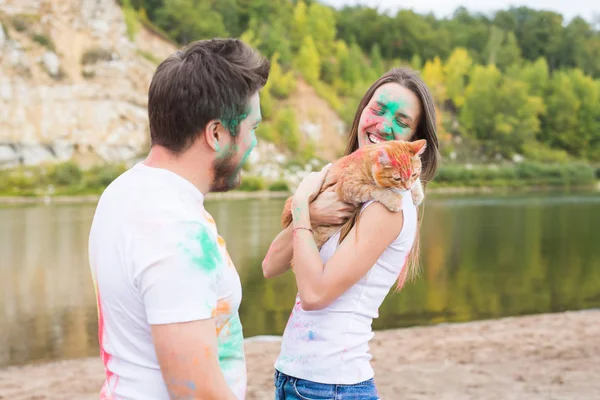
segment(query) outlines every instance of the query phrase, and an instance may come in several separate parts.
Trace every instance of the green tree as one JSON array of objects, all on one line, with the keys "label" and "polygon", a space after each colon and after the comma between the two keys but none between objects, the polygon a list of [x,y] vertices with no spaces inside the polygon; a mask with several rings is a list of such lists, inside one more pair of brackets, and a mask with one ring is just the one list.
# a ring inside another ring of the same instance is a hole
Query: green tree
[{"label": "green tree", "polygon": [[379,44],[375,43],[372,47],[370,52],[371,68],[373,70],[375,79],[384,73],[384,63]]},{"label": "green tree", "polygon": [[462,106],[464,102],[464,95],[466,84],[466,80],[470,73],[473,62],[467,51],[462,48],[456,48],[451,54],[443,68],[444,78],[446,84],[447,94],[448,98],[458,107]]},{"label": "green tree", "polygon": [[510,32],[506,32],[495,26],[491,26],[488,42],[484,50],[482,62],[483,61],[488,64],[496,65],[499,69],[503,70],[512,65],[520,61],[521,57],[520,49],[517,43],[514,33]]},{"label": "green tree", "polygon": [[540,58],[534,62],[527,62],[522,66],[518,65],[514,65],[509,68],[506,73],[509,77],[522,81],[528,85],[528,92],[532,95],[540,97],[545,97],[550,77],[548,64],[544,58]]},{"label": "green tree", "polygon": [[439,57],[435,57],[432,61],[427,61],[424,66],[422,75],[425,82],[432,92],[434,99],[437,104],[444,104],[447,98],[447,93],[445,83],[444,69],[441,61]]},{"label": "green tree", "polygon": [[320,56],[323,57],[330,54],[332,50],[336,35],[335,15],[332,8],[315,2],[308,7],[308,14],[307,19],[308,33],[312,36]]},{"label": "green tree", "polygon": [[593,145],[598,143],[600,127],[600,101],[599,84],[591,78],[584,75],[581,70],[573,70],[569,71],[562,71],[554,73],[549,84],[549,93],[546,99],[547,109],[547,114],[544,120],[544,128],[541,138],[545,143],[553,147],[567,150],[571,155],[578,156],[593,155],[595,150]]},{"label": "green tree", "polygon": [[198,0],[164,0],[163,5],[156,11],[156,24],[171,36],[175,40],[183,44],[188,43],[192,41],[220,36],[228,36],[228,33],[224,25],[222,16],[217,12],[211,9],[210,4],[204,1]]},{"label": "green tree", "polygon": [[279,57],[279,53],[275,53],[270,60],[271,70],[270,68],[269,78],[264,88],[265,90],[269,90],[273,95],[281,99],[287,98],[296,88],[296,78],[292,69],[285,73],[284,73],[278,61]]},{"label": "green tree", "polygon": [[278,112],[275,122],[275,128],[281,139],[283,145],[290,151],[294,153],[298,151],[300,147],[301,134],[298,127],[296,116],[292,108],[287,107]]},{"label": "green tree", "polygon": [[540,128],[540,123],[538,117],[543,111],[543,103],[542,98],[528,95],[528,88],[525,83],[502,76],[501,72],[494,65],[484,66],[476,66],[473,70],[469,84],[466,90],[465,103],[459,115],[460,123],[467,134],[477,139],[483,144],[485,152],[490,155],[498,153],[509,157],[515,152],[523,152],[525,145],[532,143]]},{"label": "green tree", "polygon": [[300,48],[304,39],[308,32],[308,26],[307,7],[304,1],[299,0],[294,8],[293,14],[292,25],[290,34],[292,49],[297,52]]},{"label": "green tree", "polygon": [[307,81],[312,84],[316,83],[320,75],[320,59],[318,51],[311,36],[307,35],[304,39],[296,60],[296,66]]}]

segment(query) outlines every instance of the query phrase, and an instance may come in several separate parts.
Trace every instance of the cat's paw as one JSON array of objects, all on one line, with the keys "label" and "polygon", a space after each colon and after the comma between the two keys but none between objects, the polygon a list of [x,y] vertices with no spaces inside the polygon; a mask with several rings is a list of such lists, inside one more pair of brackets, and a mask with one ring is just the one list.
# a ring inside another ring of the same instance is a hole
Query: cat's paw
[{"label": "cat's paw", "polygon": [[412,190],[411,193],[412,198],[413,202],[414,205],[417,206],[421,204],[424,198],[424,193],[421,191],[416,190]]},{"label": "cat's paw", "polygon": [[386,197],[388,198],[381,199],[380,202],[389,210],[393,212],[397,212],[402,210],[402,198],[394,198]]},{"label": "cat's paw", "polygon": [[387,207],[390,211],[394,212],[398,212],[402,210],[402,203],[398,203],[400,204],[395,204]]},{"label": "cat's paw", "polygon": [[416,178],[418,179],[413,183],[411,190],[411,194],[414,206],[418,206],[421,204],[425,197],[423,187],[420,178]]}]

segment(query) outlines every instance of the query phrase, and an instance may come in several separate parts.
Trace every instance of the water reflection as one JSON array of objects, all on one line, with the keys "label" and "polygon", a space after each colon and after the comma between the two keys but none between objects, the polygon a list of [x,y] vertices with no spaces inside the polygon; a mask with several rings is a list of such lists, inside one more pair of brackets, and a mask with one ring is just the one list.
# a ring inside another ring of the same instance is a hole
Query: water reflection
[{"label": "water reflection", "polygon": [[[390,295],[380,310],[380,317],[373,326],[378,329],[451,321],[460,321],[600,306],[600,247],[596,238],[600,233],[600,197],[596,194],[540,194],[520,197],[470,197],[434,198],[428,201],[422,235],[422,263],[425,267],[421,278],[400,293]],[[87,259],[87,242],[94,205],[0,208],[0,366],[55,359],[97,355],[96,307]],[[244,294],[241,310],[245,336],[264,334],[281,334],[289,315],[296,289],[292,274],[273,280],[264,280],[260,265],[271,239],[277,234],[283,200],[209,201],[206,207],[215,218],[241,276]]]}]

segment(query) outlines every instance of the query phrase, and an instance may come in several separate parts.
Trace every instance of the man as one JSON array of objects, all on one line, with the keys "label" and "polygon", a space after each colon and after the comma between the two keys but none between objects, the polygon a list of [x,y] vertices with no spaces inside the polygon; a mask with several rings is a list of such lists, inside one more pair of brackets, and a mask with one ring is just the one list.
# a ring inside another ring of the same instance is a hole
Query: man
[{"label": "man", "polygon": [[261,119],[259,91],[267,81],[270,67],[268,61],[237,39],[214,39],[195,42],[162,62],[155,72],[149,90],[148,112],[152,147],[147,158],[117,178],[102,194],[93,220],[89,241],[89,258],[97,295],[100,350],[106,373],[100,399],[138,399],[142,400],[185,399],[244,399],[246,390],[246,374],[242,329],[238,313],[241,297],[240,280],[213,219],[203,208],[204,194],[213,191],[226,191],[239,186],[241,167],[256,144],[255,131]]}]

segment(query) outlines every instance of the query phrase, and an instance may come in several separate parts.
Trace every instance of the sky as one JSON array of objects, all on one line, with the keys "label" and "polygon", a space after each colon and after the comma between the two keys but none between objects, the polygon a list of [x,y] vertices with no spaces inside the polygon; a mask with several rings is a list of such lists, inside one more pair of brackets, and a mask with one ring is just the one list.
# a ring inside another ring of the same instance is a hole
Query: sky
[{"label": "sky", "polygon": [[432,11],[438,18],[448,16],[450,16],[457,7],[462,6],[473,12],[478,12],[489,13],[499,9],[506,9],[512,6],[526,6],[535,9],[543,9],[558,12],[562,14],[567,22],[576,16],[580,16],[588,21],[592,21],[595,12],[600,18],[600,1],[596,0],[522,0],[518,1],[502,0],[321,0],[325,3],[336,7],[340,7],[344,5],[351,5],[362,4],[372,6],[379,6],[380,11],[388,10],[395,11],[399,8],[407,9],[411,9],[419,13],[427,13]]}]

